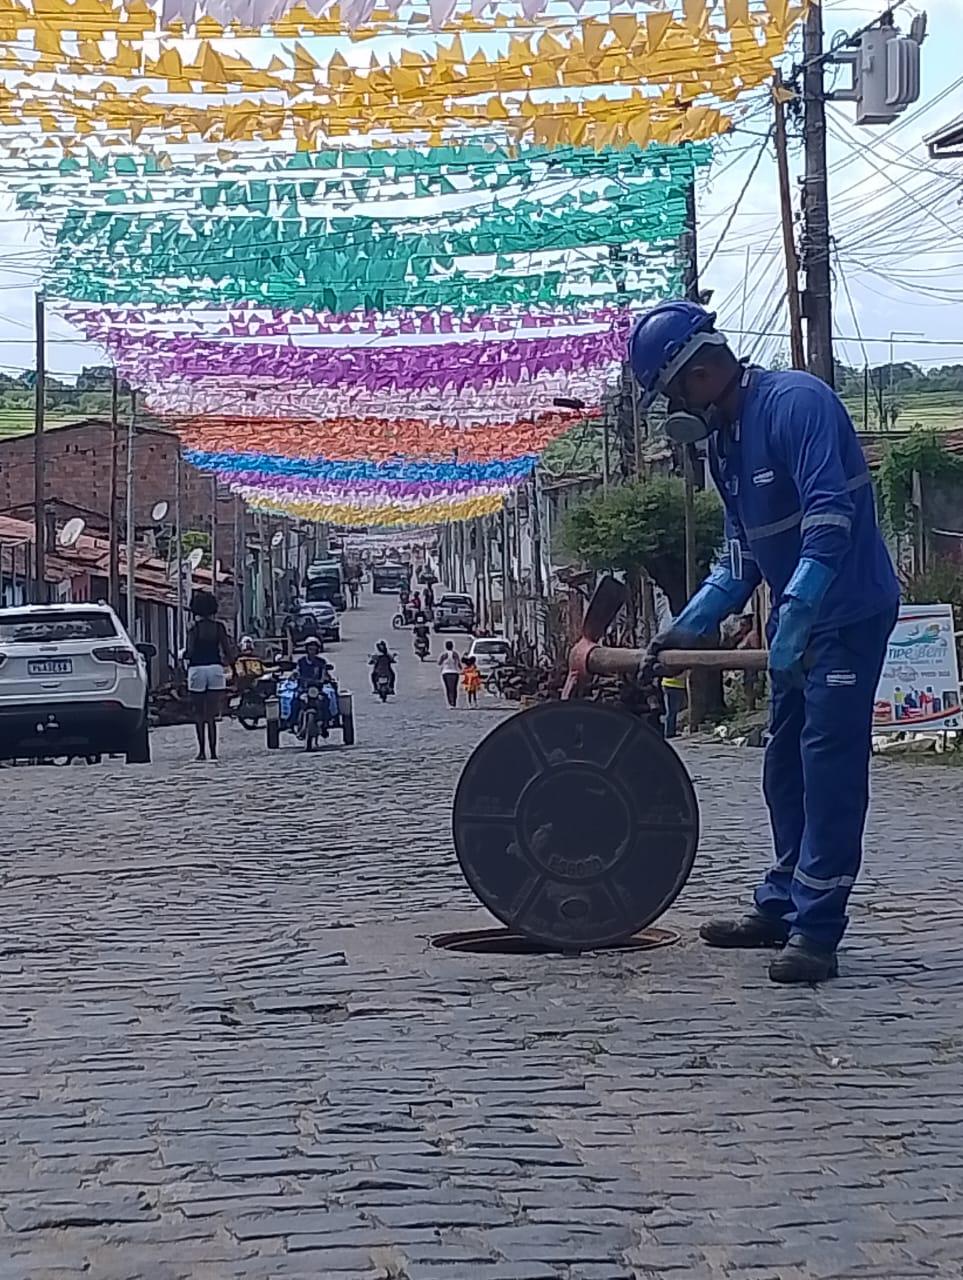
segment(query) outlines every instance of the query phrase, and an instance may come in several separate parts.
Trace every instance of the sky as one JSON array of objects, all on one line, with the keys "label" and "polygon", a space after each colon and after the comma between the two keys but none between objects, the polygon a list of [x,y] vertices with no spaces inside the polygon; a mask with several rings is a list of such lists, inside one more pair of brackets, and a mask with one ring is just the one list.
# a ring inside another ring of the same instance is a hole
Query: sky
[{"label": "sky", "polygon": [[[927,4],[928,36],[922,47],[920,100],[889,126],[856,126],[853,103],[839,102],[828,106],[830,226],[833,238],[834,328],[837,358],[855,366],[889,361],[891,331],[895,360],[914,360],[926,367],[963,361],[963,161],[931,161],[922,138],[963,113],[963,78],[957,51],[963,18],[963,0],[932,0]],[[774,155],[770,146],[751,181],[716,255],[711,255],[759,153],[748,132],[765,133],[769,122],[757,119],[725,143],[698,197],[701,285],[712,290],[721,325],[730,330],[787,330],[784,305],[774,321],[769,320],[785,283]],[[836,33],[855,31],[879,15],[879,7],[829,1],[823,14],[827,47]],[[796,210],[802,159],[800,144],[791,144],[790,163]],[[752,356],[763,361],[787,345],[782,338],[762,340]],[[905,33],[917,8],[907,3],[896,12],[897,22]],[[741,344],[747,355],[756,340],[747,334]],[[851,74],[841,67],[836,73],[841,87]],[[732,168],[727,167],[726,147],[732,155]]]},{"label": "sky", "polygon": [[[963,16],[963,0],[931,0],[927,7],[929,37],[922,47],[921,98],[890,126],[855,126],[853,103],[829,105],[829,174],[837,357],[852,365],[885,363],[892,350],[896,360],[913,360],[927,367],[963,361],[963,161],[930,161],[922,138],[963,112],[963,80],[958,52]],[[718,157],[697,191],[701,285],[712,290],[712,304],[739,351],[763,363],[786,349],[783,266],[774,155],[765,137],[768,116],[755,112],[718,146]],[[0,367],[8,371],[32,367],[34,295],[41,282],[42,246],[38,232],[24,224],[0,192]],[[59,317],[48,316],[48,370],[72,375],[85,365],[104,363],[104,351],[87,343]],[[827,46],[837,32],[850,32],[877,17],[881,9],[844,0],[827,0],[824,18]],[[802,159],[800,144],[791,137],[790,165],[796,208]],[[904,32],[919,6],[906,2],[895,15]],[[834,74],[841,85],[851,73],[842,69]]]}]

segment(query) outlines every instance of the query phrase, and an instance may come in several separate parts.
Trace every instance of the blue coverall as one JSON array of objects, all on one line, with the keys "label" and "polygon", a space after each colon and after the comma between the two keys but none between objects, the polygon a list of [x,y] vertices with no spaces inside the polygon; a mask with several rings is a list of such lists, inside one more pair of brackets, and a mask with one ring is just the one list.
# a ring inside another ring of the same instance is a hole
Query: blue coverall
[{"label": "blue coverall", "polygon": [[751,369],[744,378],[739,422],[716,433],[709,446],[709,466],[726,507],[727,552],[733,574],[756,584],[764,580],[771,589],[770,641],[776,629],[780,600],[801,558],[818,561],[836,573],[821,604],[805,655],[803,689],[773,689],[769,743],[764,764],[764,788],[774,839],[775,862],[754,896],[758,911],[786,920],[792,933],[801,934],[821,947],[836,947],[845,930],[847,901],[860,867],[868,795],[873,703],[888,641],[898,611],[899,585],[876,520],[870,476],[850,418],[838,397],[820,380],[806,373]]}]

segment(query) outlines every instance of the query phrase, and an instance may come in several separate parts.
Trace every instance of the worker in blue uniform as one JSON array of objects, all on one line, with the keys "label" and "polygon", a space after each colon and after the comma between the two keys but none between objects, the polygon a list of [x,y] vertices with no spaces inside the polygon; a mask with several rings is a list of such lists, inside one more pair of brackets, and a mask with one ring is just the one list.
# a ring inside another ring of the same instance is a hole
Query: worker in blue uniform
[{"label": "worker in blue uniform", "polygon": [[766,371],[741,364],[714,325],[715,315],[692,302],[660,304],[638,319],[630,339],[631,365],[646,397],[668,396],[667,434],[681,444],[707,440],[709,468],[725,507],[726,546],[717,564],[677,618],[655,640],[650,651],[708,643],[726,616],[741,611],[761,581],[770,588],[772,608],[767,631],[772,695],[770,738],[764,762],[764,792],[770,813],[775,853],[773,865],[755,893],[754,908],[742,918],[708,921],[700,931],[707,944],[720,947],[780,947],[769,973],[774,982],[818,982],[837,975],[836,951],[847,924],[846,905],[860,866],[869,788],[872,713],[876,689],[898,605],[898,582],[876,520],[870,476],[851,421],[841,401],[825,383],[802,371]]}]

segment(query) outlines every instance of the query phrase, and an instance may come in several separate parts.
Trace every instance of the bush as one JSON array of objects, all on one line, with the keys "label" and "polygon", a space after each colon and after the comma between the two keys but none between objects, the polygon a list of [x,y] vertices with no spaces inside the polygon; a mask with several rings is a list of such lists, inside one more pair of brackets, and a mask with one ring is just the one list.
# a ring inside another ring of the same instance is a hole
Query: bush
[{"label": "bush", "polygon": [[[684,483],[677,477],[652,476],[594,494],[572,507],[562,524],[562,542],[568,551],[596,570],[620,570],[631,573],[643,570],[664,590],[675,613],[685,603]],[[699,575],[705,575],[721,544],[723,535],[723,510],[714,493],[700,490],[695,498],[696,542]]]}]

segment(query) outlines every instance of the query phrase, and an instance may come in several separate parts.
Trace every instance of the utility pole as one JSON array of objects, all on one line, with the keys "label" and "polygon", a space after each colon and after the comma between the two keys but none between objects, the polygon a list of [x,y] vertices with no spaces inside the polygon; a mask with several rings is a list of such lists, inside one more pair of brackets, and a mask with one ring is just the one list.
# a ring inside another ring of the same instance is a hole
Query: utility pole
[{"label": "utility pole", "polygon": [[181,437],[178,437],[175,458],[175,552],[177,595],[176,624],[176,647],[178,658],[184,642],[184,581],[183,558],[182,497]]},{"label": "utility pole", "polygon": [[235,494],[233,516],[233,595],[235,640],[239,640],[244,627],[243,610],[244,597],[243,588],[244,561],[243,530],[243,516],[241,499]]},{"label": "utility pole", "polygon": [[510,533],[510,516],[507,496],[503,501],[501,513],[501,546],[502,610],[502,630],[505,637],[511,642],[513,631],[513,616],[509,537]]},{"label": "utility pole", "polygon": [[[690,599],[698,587],[695,505],[695,494],[697,485],[695,448],[691,445],[682,445],[684,492],[684,533],[685,571],[687,595]],[[695,174],[686,191],[686,208],[685,229],[682,242],[685,297],[692,302],[700,302],[698,263],[697,215],[695,193]],[[687,679],[689,731],[694,731],[703,720],[707,701],[707,678],[703,673],[690,669]]]},{"label": "utility pole", "polygon": [[777,70],[773,86],[774,135],[777,164],[781,222],[786,274],[790,335],[791,360],[793,369],[806,369],[803,340],[801,310],[798,279],[798,262],[793,231],[788,162],[784,96],[786,91],[780,74]]},{"label": "utility pole", "polygon": [[136,408],[137,394],[133,387],[130,392],[130,407],[127,440],[126,471],[126,583],[127,631],[132,640],[136,640],[136,585],[135,544],[136,538],[134,492],[134,458],[136,427]]},{"label": "utility pole", "polygon": [[532,576],[534,597],[539,600],[543,595],[541,518],[540,501],[541,497],[537,463],[532,472],[532,481],[530,495],[530,507],[532,550]]},{"label": "utility pole", "polygon": [[[692,446],[683,446],[685,567],[687,592],[690,597],[697,587],[694,499],[696,484],[696,470],[694,450]],[[685,295],[688,300],[698,303],[700,294],[698,275],[698,254],[694,176],[686,191],[686,208],[685,229],[682,243]]]},{"label": "utility pole", "polygon": [[210,541],[211,575],[212,591],[216,600],[217,596],[217,477],[212,475],[211,480],[211,508]]},{"label": "utility pole", "polygon": [[803,27],[803,81],[805,172],[803,188],[803,204],[805,236],[804,264],[806,276],[803,310],[807,323],[807,350],[809,371],[833,387],[834,381],[832,334],[832,321],[824,73],[823,27],[821,0],[810,0]]},{"label": "utility pole", "polygon": [[36,603],[44,603],[46,595],[46,514],[45,491],[45,313],[43,294],[38,292],[35,298],[35,329],[36,351],[35,386],[34,477],[34,522],[35,526],[34,543],[35,556],[34,575],[34,597]]},{"label": "utility pole", "polygon": [[119,614],[120,604],[119,550],[120,533],[118,515],[119,429],[119,382],[116,367],[112,369],[111,392],[111,437],[108,529],[108,600],[111,607]]}]

